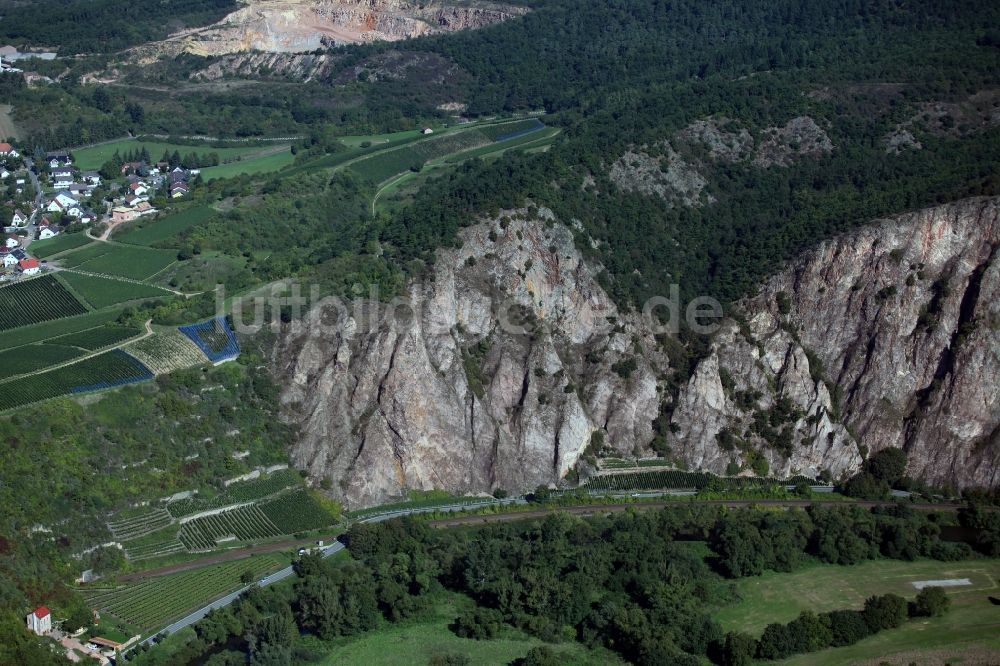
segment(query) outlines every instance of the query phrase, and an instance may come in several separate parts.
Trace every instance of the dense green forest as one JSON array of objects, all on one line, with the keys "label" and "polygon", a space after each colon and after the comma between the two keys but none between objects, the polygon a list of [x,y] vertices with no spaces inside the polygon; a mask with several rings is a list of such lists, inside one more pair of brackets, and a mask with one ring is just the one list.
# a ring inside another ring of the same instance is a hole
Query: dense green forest
[{"label": "dense green forest", "polygon": [[[772,659],[853,643],[879,631],[894,629],[911,618],[946,612],[947,602],[938,589],[921,595],[911,605],[896,595],[872,596],[862,609],[848,608],[824,614],[804,613],[791,623],[769,625],[760,637],[722,631],[709,612],[734,600],[726,581],[771,571],[790,572],[816,562],[846,565],[877,558],[958,560],[976,556],[967,545],[940,539],[940,515],[915,512],[903,507],[873,510],[845,507],[782,511],[689,506],[584,520],[556,514],[542,520],[495,524],[480,528],[440,530],[411,519],[353,526],[346,538],[353,562],[335,564],[307,554],[298,561],[294,586],[251,590],[232,606],[212,613],[196,626],[197,638],[170,656],[174,663],[245,663],[308,663],[320,658],[329,642],[423,616],[443,591],[466,595],[476,604],[456,618],[450,628],[456,635],[488,641],[510,624],[549,643],[556,656],[561,642],[575,641],[592,648],[609,649],[630,662],[643,665],[703,663],[705,657],[718,664],[747,664],[751,658]],[[138,663],[157,664],[156,651],[135,657]],[[692,542],[707,542],[712,554],[702,556]]]},{"label": "dense green forest", "polygon": [[60,54],[103,53],[116,51],[145,42],[162,39],[177,30],[209,24],[237,8],[236,0],[152,0],[140,3],[124,3],[113,0],[36,0],[4,9],[0,29],[0,38],[14,43],[58,47]]}]

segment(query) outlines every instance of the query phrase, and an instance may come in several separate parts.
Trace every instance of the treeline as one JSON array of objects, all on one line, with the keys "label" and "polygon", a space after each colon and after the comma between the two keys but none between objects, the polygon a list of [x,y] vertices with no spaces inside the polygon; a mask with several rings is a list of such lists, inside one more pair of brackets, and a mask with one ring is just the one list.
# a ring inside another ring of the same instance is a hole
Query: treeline
[{"label": "treeline", "polygon": [[908,618],[935,617],[945,614],[950,605],[950,600],[941,587],[927,587],[920,591],[913,602],[907,603],[905,599],[895,594],[877,595],[867,598],[862,610],[840,610],[818,614],[805,610],[794,620],[786,624],[774,623],[768,625],[759,640],[740,632],[727,633],[721,647],[719,661],[724,666],[750,666],[755,659],[774,660],[783,659],[795,654],[815,652],[830,647],[848,646],[877,633],[902,626]]},{"label": "treeline", "polygon": [[[868,511],[857,507],[817,507],[779,512],[690,506],[583,520],[556,514],[542,520],[492,524],[475,530],[437,530],[416,519],[353,525],[346,538],[353,563],[336,565],[313,555],[297,562],[294,587],[254,590],[230,607],[214,612],[196,626],[197,638],[171,657],[183,663],[202,663],[209,654],[220,663],[281,657],[282,663],[299,663],[314,658],[322,646],[299,638],[310,634],[325,642],[378,629],[384,624],[420,617],[445,590],[469,596],[476,605],[455,618],[451,628],[457,635],[484,641],[498,637],[511,625],[553,644],[573,639],[593,648],[609,649],[635,664],[699,664],[705,656],[720,664],[746,663],[733,654],[769,659],[856,641],[876,631],[897,626],[908,613],[905,602],[891,595],[869,599],[864,608],[819,615],[806,614],[788,625],[773,625],[759,638],[726,633],[710,618],[710,610],[731,600],[723,579],[759,574],[765,570],[790,571],[814,561],[845,564],[878,557],[910,559],[921,555],[946,559],[974,557],[969,547],[940,540],[939,516],[898,507]],[[934,615],[944,610],[939,593],[930,591],[917,597],[910,614]],[[715,555],[705,559],[681,539],[705,540]]]},{"label": "treeline", "polygon": [[0,24],[0,38],[17,43],[44,45],[58,44],[60,53],[67,55],[82,53],[108,53],[146,42],[166,38],[170,33],[184,28],[208,24],[219,19],[237,7],[236,0],[177,0],[152,2],[140,4],[118,2],[114,0],[66,0],[62,2],[36,0],[19,6],[5,7],[3,20]]}]

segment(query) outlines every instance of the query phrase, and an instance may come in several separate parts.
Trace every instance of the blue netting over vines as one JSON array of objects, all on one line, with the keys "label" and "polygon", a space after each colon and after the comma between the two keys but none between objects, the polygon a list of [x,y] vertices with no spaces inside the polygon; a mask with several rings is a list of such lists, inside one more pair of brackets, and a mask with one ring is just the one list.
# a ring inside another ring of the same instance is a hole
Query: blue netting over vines
[{"label": "blue netting over vines", "polygon": [[[152,379],[155,375],[146,365],[131,355],[119,348],[90,359],[92,364],[96,364],[94,376],[105,377],[102,381],[86,384],[76,385],[70,388],[70,393],[82,393],[116,387]],[[82,363],[79,368],[83,369]]]},{"label": "blue netting over vines", "polygon": [[240,354],[240,348],[234,333],[224,317],[217,317],[207,321],[179,327],[179,330],[196,344],[210,361],[218,362],[235,358]]},{"label": "blue netting over vines", "polygon": [[527,127],[505,134],[496,137],[495,141],[500,142],[509,140],[523,136],[537,131],[546,127],[543,122],[542,122],[536,118]]}]

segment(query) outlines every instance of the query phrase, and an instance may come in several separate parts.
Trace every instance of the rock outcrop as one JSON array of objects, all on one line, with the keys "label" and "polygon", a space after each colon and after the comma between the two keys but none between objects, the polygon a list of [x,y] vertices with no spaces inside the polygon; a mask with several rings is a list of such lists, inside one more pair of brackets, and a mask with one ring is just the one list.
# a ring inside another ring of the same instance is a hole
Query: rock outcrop
[{"label": "rock outcrop", "polygon": [[680,395],[673,417],[675,450],[690,466],[722,473],[730,462],[743,462],[753,449],[764,453],[774,474],[831,472],[835,476],[855,471],[863,453],[894,446],[908,451],[910,474],[938,484],[997,486],[1000,476],[1000,199],[972,199],[879,222],[837,240],[828,241],[764,285],[758,296],[743,303],[744,323],[728,322]]},{"label": "rock outcrop", "polygon": [[595,280],[595,269],[582,259],[567,228],[553,221],[544,209],[534,218],[514,212],[463,230],[461,249],[440,249],[430,279],[410,284],[407,295],[413,316],[386,317],[387,306],[371,301],[357,303],[358,310],[339,314],[331,307],[314,307],[304,325],[291,328],[276,349],[275,361],[286,387],[282,398],[287,416],[301,426],[302,436],[292,449],[292,460],[316,479],[331,479],[334,493],[350,506],[368,505],[405,495],[408,490],[444,489],[457,493],[485,492],[498,488],[522,491],[559,480],[572,469],[599,429],[605,434],[605,446],[627,456],[643,451],[653,437],[652,423],[660,411],[661,378],[670,373],[668,360],[636,316],[621,314]]},{"label": "rock outcrop", "polygon": [[[522,210],[462,230],[460,248],[441,249],[428,278],[408,285],[409,316],[386,317],[389,306],[368,299],[349,311],[316,306],[302,325],[291,325],[275,348],[274,364],[283,383],[283,412],[303,433],[292,449],[293,461],[317,482],[329,479],[334,494],[351,506],[371,505],[431,487],[457,493],[526,490],[567,477],[590,446],[621,456],[650,455],[655,421],[670,402],[667,388],[674,372],[647,319],[620,312],[595,280],[598,270],[577,252],[572,233],[543,209],[530,219]],[[755,297],[738,304],[743,316],[725,321],[675,400],[669,429],[659,428],[678,463],[719,473],[767,469],[776,476],[854,473],[867,453],[898,446],[909,452],[909,473],[937,484],[997,486],[1000,472],[1000,199],[972,199],[878,222],[822,245],[767,282]]]}]

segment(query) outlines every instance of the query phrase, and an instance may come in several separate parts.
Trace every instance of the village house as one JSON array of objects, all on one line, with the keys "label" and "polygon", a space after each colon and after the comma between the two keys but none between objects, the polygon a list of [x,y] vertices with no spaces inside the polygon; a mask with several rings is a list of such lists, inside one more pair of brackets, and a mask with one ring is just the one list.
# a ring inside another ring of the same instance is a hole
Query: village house
[{"label": "village house", "polygon": [[431,128],[427,127],[422,129],[422,134],[425,135],[429,135],[433,134],[434,130]]},{"label": "village house", "polygon": [[9,143],[4,142],[0,144],[0,157],[19,157],[20,153]]},{"label": "village house", "polygon": [[188,192],[188,188],[186,184],[181,182],[171,184],[170,189],[170,194],[171,198],[177,198],[186,195]]},{"label": "village house", "polygon": [[12,249],[16,248],[20,246],[20,240],[17,236],[13,235],[8,235],[5,240],[5,245],[8,249]]},{"label": "village house", "polygon": [[29,217],[23,213],[20,209],[16,209],[12,217],[12,226],[21,227],[25,226],[28,223]]},{"label": "village house", "polygon": [[59,231],[55,229],[47,222],[44,222],[38,225],[38,240],[45,240],[58,235]]},{"label": "village house", "polygon": [[22,275],[29,276],[38,274],[40,271],[40,265],[37,259],[28,257],[19,261],[18,268]]},{"label": "village house", "polygon": [[129,189],[132,194],[138,197],[145,196],[148,192],[148,188],[146,184],[140,181],[136,181],[129,184]]},{"label": "village house", "polygon": [[151,204],[146,201],[140,201],[136,206],[134,210],[139,216],[152,214],[157,212],[157,209],[153,208]]},{"label": "village house", "polygon": [[42,636],[48,633],[52,628],[52,621],[51,614],[48,608],[44,606],[40,606],[31,613],[27,615],[27,628],[37,635]]},{"label": "village house", "polygon": [[73,183],[73,170],[63,167],[61,167],[56,169],[52,170],[51,175],[53,187],[61,189],[67,187]]},{"label": "village house", "polygon": [[8,268],[14,266],[18,263],[18,259],[14,255],[12,251],[4,246],[0,246],[0,262],[2,262],[4,268]]},{"label": "village house", "polygon": [[88,224],[96,220],[98,215],[93,211],[88,209],[84,209],[81,213],[79,217],[80,222],[84,224]]},{"label": "village house", "polygon": [[130,208],[123,206],[119,206],[112,209],[111,216],[111,221],[117,223],[130,221],[137,218],[139,214],[138,212]]},{"label": "village house", "polygon": [[72,164],[72,161],[69,155],[66,151],[53,151],[46,153],[46,160],[52,169],[62,166],[68,166]]},{"label": "village house", "polygon": [[83,171],[80,175],[81,180],[85,183],[94,186],[99,186],[101,183],[101,177],[98,171]]}]

